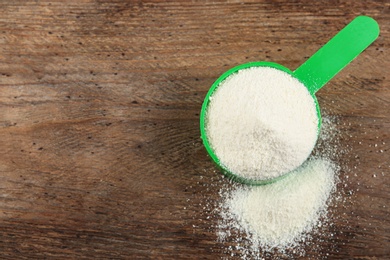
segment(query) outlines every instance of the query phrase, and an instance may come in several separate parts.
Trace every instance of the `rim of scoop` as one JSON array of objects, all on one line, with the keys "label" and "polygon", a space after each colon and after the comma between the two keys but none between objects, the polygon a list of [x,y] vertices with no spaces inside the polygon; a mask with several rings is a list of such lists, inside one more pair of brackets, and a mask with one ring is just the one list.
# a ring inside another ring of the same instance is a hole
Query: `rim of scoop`
[{"label": "rim of scoop", "polygon": [[[220,76],[213,84],[207,93],[203,102],[200,115],[200,125],[201,137],[203,144],[212,160],[222,172],[229,180],[243,184],[256,186],[269,184],[284,178],[290,173],[294,171],[296,168],[293,169],[289,172],[283,173],[277,177],[268,179],[253,179],[245,178],[241,176],[235,174],[228,169],[221,163],[219,159],[214,152],[208,140],[206,129],[206,123],[207,109],[210,102],[210,98],[221,82],[231,75],[241,70],[246,69],[252,67],[268,67],[278,69],[287,73],[298,80],[294,75],[292,71],[285,67],[277,63],[265,61],[260,61],[256,62],[251,62],[242,64],[232,68],[227,71]],[[315,145],[317,142],[321,126],[321,121],[322,121],[319,104],[316,96],[309,92],[315,103],[317,114],[318,123],[317,128],[317,139],[312,149],[313,150]],[[302,162],[304,162],[310,157],[310,153],[309,156]],[[307,88],[301,81],[300,82]]]}]

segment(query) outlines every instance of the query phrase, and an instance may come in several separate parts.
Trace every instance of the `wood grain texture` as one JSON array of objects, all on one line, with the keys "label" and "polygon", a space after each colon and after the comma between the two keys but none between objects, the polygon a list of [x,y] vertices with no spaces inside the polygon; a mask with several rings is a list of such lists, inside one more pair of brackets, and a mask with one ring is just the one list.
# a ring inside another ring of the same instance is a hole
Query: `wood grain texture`
[{"label": "wood grain texture", "polygon": [[217,241],[215,226],[218,220],[213,214],[213,205],[218,204],[220,187],[226,183],[215,169],[202,146],[199,129],[199,113],[204,96],[215,79],[228,68],[250,61],[265,60],[277,62],[293,70],[358,14],[366,14],[376,19],[382,28],[379,39],[319,92],[318,99],[325,112],[337,118],[340,153],[337,157],[344,186],[338,188],[348,198],[342,206],[333,209],[334,225],[320,236],[317,245],[307,246],[305,259],[390,259],[390,93],[388,73],[390,66],[388,51],[390,44],[390,4],[386,1],[205,1],[126,1],[118,0],[20,1],[2,0],[0,7],[0,259],[143,259],[217,259],[230,256],[228,245]]}]

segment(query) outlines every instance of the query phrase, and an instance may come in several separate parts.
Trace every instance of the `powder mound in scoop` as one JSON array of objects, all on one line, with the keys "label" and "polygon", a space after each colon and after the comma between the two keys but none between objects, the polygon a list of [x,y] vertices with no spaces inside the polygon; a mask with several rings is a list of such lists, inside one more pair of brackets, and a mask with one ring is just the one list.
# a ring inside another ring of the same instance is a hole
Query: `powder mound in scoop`
[{"label": "powder mound in scoop", "polygon": [[318,121],[316,107],[312,97],[307,89],[303,84],[286,72],[268,67],[252,67],[247,69],[240,70],[227,78],[220,84],[211,97],[206,116],[206,131],[211,148],[219,159],[221,165],[234,174],[248,179],[261,180],[273,179],[299,167],[309,156],[316,143],[318,131]]}]

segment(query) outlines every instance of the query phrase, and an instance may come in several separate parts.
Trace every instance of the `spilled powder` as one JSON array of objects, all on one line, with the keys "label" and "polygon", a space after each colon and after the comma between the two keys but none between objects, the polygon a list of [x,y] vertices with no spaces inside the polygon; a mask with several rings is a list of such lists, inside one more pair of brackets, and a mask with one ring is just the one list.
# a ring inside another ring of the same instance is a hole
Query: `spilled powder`
[{"label": "spilled powder", "polygon": [[[244,232],[249,235],[253,248],[261,247],[266,250],[275,248],[283,250],[288,247],[296,246],[299,241],[301,235],[310,231],[313,227],[317,226],[321,215],[325,213],[328,199],[335,185],[335,170],[334,165],[328,161],[323,159],[314,159],[309,161],[282,180],[268,185],[250,187],[246,186],[239,186],[225,195],[226,199],[223,203],[223,217],[225,221],[229,222],[231,226]],[[220,238],[223,238],[224,234],[220,233]]]}]

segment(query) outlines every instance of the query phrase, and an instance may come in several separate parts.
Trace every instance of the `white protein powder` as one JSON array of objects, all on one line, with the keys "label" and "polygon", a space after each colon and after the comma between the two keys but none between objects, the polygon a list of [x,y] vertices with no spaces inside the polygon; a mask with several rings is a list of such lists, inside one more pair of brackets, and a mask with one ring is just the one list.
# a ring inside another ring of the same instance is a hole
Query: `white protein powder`
[{"label": "white protein powder", "polygon": [[318,121],[315,103],[307,89],[304,85],[287,73],[270,67],[253,67],[246,69],[240,70],[227,78],[220,84],[211,97],[206,116],[206,131],[209,143],[221,164],[233,174],[249,179],[262,180],[271,179],[284,174],[300,166],[309,156],[316,143],[318,130]]},{"label": "white protein powder", "polygon": [[[223,222],[221,227],[235,228],[244,232],[248,235],[251,243],[252,251],[255,252],[261,248],[266,251],[273,249],[284,250],[295,246],[304,238],[304,234],[310,232],[315,226],[320,225],[319,218],[326,213],[327,201],[331,193],[335,188],[335,167],[329,160],[319,159],[312,159],[280,181],[268,185],[247,187],[239,186],[234,190],[228,191],[225,195],[225,200],[222,207],[223,212],[222,214]],[[222,232],[218,234],[222,241],[229,235]]]}]

